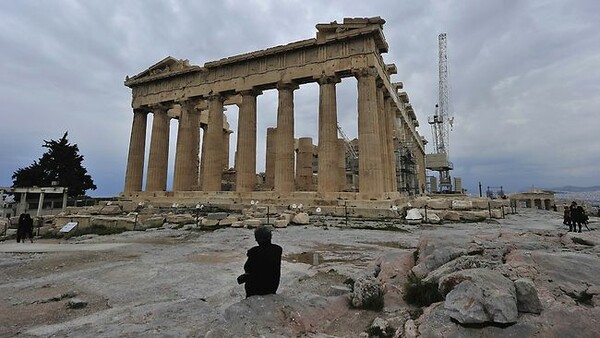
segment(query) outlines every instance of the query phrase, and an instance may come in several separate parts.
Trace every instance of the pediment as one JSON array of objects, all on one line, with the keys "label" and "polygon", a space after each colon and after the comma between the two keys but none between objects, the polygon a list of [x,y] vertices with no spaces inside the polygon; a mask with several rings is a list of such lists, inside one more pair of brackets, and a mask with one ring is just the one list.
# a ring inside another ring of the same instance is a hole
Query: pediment
[{"label": "pediment", "polygon": [[164,75],[174,73],[179,73],[184,71],[188,69],[199,69],[202,67],[190,65],[189,60],[185,59],[177,59],[171,56],[167,56],[167,57],[158,62],[151,66],[147,69],[131,77],[127,77],[125,83],[127,84],[137,82],[141,80],[153,78]]}]

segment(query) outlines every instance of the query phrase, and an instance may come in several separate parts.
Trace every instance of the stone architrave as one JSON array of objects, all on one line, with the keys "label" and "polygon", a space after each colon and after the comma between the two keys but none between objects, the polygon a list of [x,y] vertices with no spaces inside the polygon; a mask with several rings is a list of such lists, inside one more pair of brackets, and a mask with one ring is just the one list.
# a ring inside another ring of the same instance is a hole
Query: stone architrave
[{"label": "stone architrave", "polygon": [[256,123],[257,113],[256,109],[257,103],[257,96],[262,92],[254,90],[248,90],[240,93],[242,97],[242,101],[239,110],[237,146],[236,163],[236,191],[243,192],[253,191],[256,183],[256,152],[257,136]]},{"label": "stone architrave", "polygon": [[223,136],[222,132],[223,126],[223,106],[224,98],[220,95],[214,95],[209,98],[209,118],[207,130],[206,148],[205,149],[206,153],[204,162],[205,166],[203,170],[203,191],[221,191],[221,184],[223,168]]},{"label": "stone architrave", "polygon": [[272,190],[274,188],[275,176],[275,165],[276,141],[276,134],[277,128],[267,128],[266,145],[266,152],[265,175],[265,185],[267,188]]},{"label": "stone architrave", "polygon": [[179,119],[178,134],[176,147],[175,164],[173,187],[173,191],[187,191],[197,189],[198,162],[199,144],[199,138],[200,114],[195,107],[198,102],[196,99],[190,99],[181,102],[181,114]]},{"label": "stone architrave", "polygon": [[277,145],[275,151],[275,167],[274,190],[278,192],[294,192],[294,102],[293,91],[299,88],[297,84],[289,82],[287,83],[278,83],[277,87],[279,96],[278,101],[277,124],[277,131],[276,135]]},{"label": "stone architrave", "polygon": [[358,81],[358,122],[359,156],[359,192],[367,194],[379,194],[384,193],[381,146],[379,135],[377,95],[376,79],[377,73],[375,68],[365,68],[355,73]]},{"label": "stone architrave", "polygon": [[296,183],[298,191],[314,191],[313,180],[312,178],[313,174],[312,161],[313,163],[313,147],[312,138],[308,137],[303,138],[299,138],[298,143],[297,165],[296,163],[297,172]]},{"label": "stone architrave", "polygon": [[168,106],[161,105],[151,106],[153,114],[153,121],[150,148],[148,164],[148,169],[146,183],[146,191],[166,191],[167,181],[168,162],[169,142],[169,134],[170,130],[169,125],[170,118],[167,113]]},{"label": "stone architrave", "polygon": [[318,152],[319,156],[318,175],[318,192],[334,192],[340,189],[338,166],[338,155],[337,118],[336,83],[340,82],[340,78],[333,76],[324,76],[319,79],[320,88],[319,105],[319,136]]},{"label": "stone architrave", "polygon": [[134,109],[134,115],[132,125],[128,158],[125,180],[124,192],[131,192],[142,191],[143,170],[145,151],[145,145],[147,121],[147,110],[143,109]]}]

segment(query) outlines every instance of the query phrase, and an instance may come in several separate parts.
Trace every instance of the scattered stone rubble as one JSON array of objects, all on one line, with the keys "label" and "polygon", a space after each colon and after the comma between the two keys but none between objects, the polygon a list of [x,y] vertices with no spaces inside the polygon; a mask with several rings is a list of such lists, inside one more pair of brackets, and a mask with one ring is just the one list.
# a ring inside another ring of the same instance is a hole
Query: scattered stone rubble
[{"label": "scattered stone rubble", "polygon": [[[394,218],[409,225],[463,222],[479,222],[491,219],[500,219],[510,212],[508,200],[491,200],[483,198],[468,198],[464,197],[446,198],[432,198],[421,196],[399,206],[390,205],[389,209],[363,209],[357,201],[352,207],[324,207],[317,211],[314,207],[303,209],[286,206],[265,206],[253,205],[246,208],[239,206],[232,210],[229,206],[198,207],[198,205],[188,205],[154,206],[140,202],[122,201],[111,201],[88,207],[67,207],[65,211],[55,216],[45,216],[39,220],[39,234],[43,236],[48,234],[58,235],[60,229],[68,222],[78,222],[78,230],[93,227],[118,228],[125,230],[143,230],[165,226],[172,227],[190,226],[207,229],[218,227],[236,227],[255,228],[261,225],[271,225],[277,228],[284,228],[291,224],[300,225],[308,225],[317,218],[329,215],[340,216],[340,210],[345,210],[347,216],[357,218]],[[15,229],[9,229],[8,236],[14,235]]]}]

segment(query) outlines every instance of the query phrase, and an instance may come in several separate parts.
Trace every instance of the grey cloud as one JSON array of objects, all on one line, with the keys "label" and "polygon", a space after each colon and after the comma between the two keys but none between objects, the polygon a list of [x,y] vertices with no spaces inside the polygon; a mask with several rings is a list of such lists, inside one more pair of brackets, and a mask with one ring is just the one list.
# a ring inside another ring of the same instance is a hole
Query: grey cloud
[{"label": "grey cloud", "polygon": [[[593,169],[599,166],[600,143],[595,135],[599,127],[597,116],[600,105],[600,3],[596,1],[552,2],[513,1],[370,1],[366,2],[322,1],[62,1],[44,2],[25,0],[0,2],[0,94],[2,117],[0,140],[4,146],[0,156],[0,185],[11,185],[11,173],[41,156],[43,139],[59,138],[65,130],[69,130],[70,140],[79,145],[87,166],[98,186],[97,195],[116,195],[122,188],[131,125],[130,90],[122,85],[125,75],[135,75],[168,55],[201,65],[209,61],[313,37],[316,23],[341,20],[345,17],[382,16],[387,22],[383,29],[391,49],[383,60],[397,65],[398,71],[392,81],[403,81],[421,124],[419,132],[431,141],[431,132],[427,120],[437,100],[437,34],[447,31],[450,80],[455,124],[451,137],[451,159],[455,164],[454,175],[463,177],[463,183],[473,193],[480,180],[517,190],[527,186],[588,185],[597,184],[597,175]],[[303,86],[296,94],[296,136],[312,136],[316,143],[317,86]],[[338,109],[340,125],[350,137],[356,137],[356,80],[346,78],[338,87]],[[277,94],[270,90],[258,98],[259,149],[264,149],[266,127],[276,125]],[[264,167],[264,154],[257,164]]]}]

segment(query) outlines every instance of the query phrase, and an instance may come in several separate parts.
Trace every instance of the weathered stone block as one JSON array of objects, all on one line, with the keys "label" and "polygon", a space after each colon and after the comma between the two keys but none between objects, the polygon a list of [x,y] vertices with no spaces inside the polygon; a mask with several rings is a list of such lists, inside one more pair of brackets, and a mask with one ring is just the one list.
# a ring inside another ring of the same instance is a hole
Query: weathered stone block
[{"label": "weathered stone block", "polygon": [[54,223],[57,227],[61,228],[66,224],[71,221],[78,222],[78,226],[80,229],[83,228],[89,227],[91,223],[91,217],[93,216],[87,215],[70,215],[67,217],[56,217],[55,219],[55,223]]},{"label": "weathered stone block", "polygon": [[460,221],[460,213],[459,213],[456,211],[448,211],[443,214],[442,218],[445,220],[457,222]]},{"label": "weathered stone block", "polygon": [[145,228],[156,228],[162,226],[165,222],[165,217],[161,216],[156,216],[154,217],[139,217],[138,219],[138,223],[142,225]]},{"label": "weathered stone block", "polygon": [[166,219],[166,223],[173,224],[177,224],[181,225],[185,224],[196,223],[196,221],[195,217],[190,214],[170,214],[172,215],[167,215]]},{"label": "weathered stone block", "polygon": [[450,209],[451,207],[451,200],[445,199],[430,199],[427,204],[428,208],[441,210],[446,209]]},{"label": "weathered stone block", "polygon": [[492,209],[491,212],[491,218],[497,219],[501,219],[503,216],[502,210],[500,209]]},{"label": "weathered stone block", "polygon": [[452,200],[451,207],[455,210],[470,210],[473,208],[473,204],[471,200]]},{"label": "weathered stone block", "polygon": [[490,201],[491,200],[485,199],[473,199],[471,200],[472,204],[472,208],[475,209],[488,209],[488,205]]},{"label": "weathered stone block", "polygon": [[251,218],[253,219],[248,219],[243,221],[242,223],[244,226],[245,227],[252,228],[256,228],[262,225],[262,221],[259,219]]},{"label": "weathered stone block", "polygon": [[436,213],[428,212],[427,215],[427,222],[433,224],[439,224],[441,223],[441,219]]},{"label": "weathered stone block", "polygon": [[460,219],[465,222],[480,222],[485,221],[488,217],[489,219],[489,215],[488,211],[464,211],[460,213]]},{"label": "weathered stone block", "polygon": [[229,216],[219,221],[219,225],[222,226],[231,226],[233,223],[238,221],[238,218],[234,216]]},{"label": "weathered stone block", "polygon": [[207,218],[211,220],[220,220],[225,219],[228,215],[228,213],[222,212],[216,212],[214,213],[208,213]]},{"label": "weathered stone block", "polygon": [[136,211],[138,208],[138,203],[129,201],[123,201],[119,202],[119,206],[120,205],[123,212],[128,213]]},{"label": "weathered stone block", "polygon": [[128,230],[133,230],[134,226],[134,218],[119,217],[99,215],[100,216],[91,216],[91,226],[100,226],[108,228],[124,228]]},{"label": "weathered stone block", "polygon": [[201,222],[202,226],[205,227],[214,227],[218,225],[219,225],[219,220],[215,219],[213,219],[203,218]]},{"label": "weathered stone block", "polygon": [[106,215],[117,215],[122,213],[122,210],[120,206],[118,205],[107,205],[103,207],[102,207],[99,213],[99,214]]},{"label": "weathered stone block", "polygon": [[281,220],[276,220],[273,222],[273,226],[276,228],[284,228],[288,226],[289,222],[287,220],[283,219]]},{"label": "weathered stone block", "polygon": [[310,222],[310,218],[308,214],[304,212],[299,212],[301,213],[297,213],[292,219],[291,223],[299,225],[308,225]]},{"label": "weathered stone block", "polygon": [[418,208],[408,209],[405,219],[406,220],[408,224],[419,224],[423,221],[423,217],[421,213]]}]

